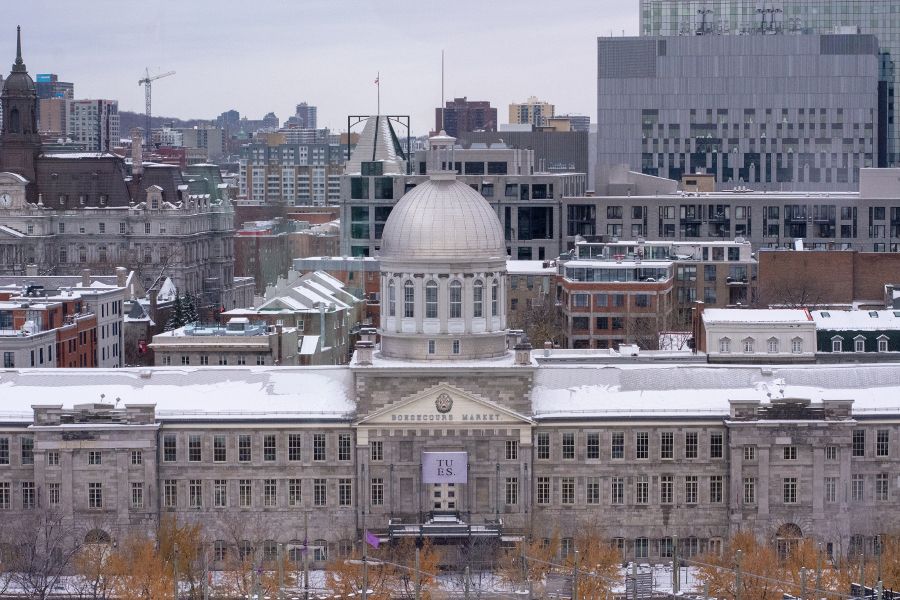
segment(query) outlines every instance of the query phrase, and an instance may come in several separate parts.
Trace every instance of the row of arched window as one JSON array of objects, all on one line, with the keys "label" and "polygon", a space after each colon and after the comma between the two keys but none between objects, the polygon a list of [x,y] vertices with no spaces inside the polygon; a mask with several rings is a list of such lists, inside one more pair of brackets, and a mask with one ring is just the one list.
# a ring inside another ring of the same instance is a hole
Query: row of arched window
[{"label": "row of arched window", "polygon": [[[463,318],[463,287],[460,280],[452,280],[448,287],[448,315],[450,319]],[[424,319],[438,319],[439,289],[438,283],[430,279],[425,285]],[[402,302],[399,315],[406,318],[415,318],[415,284],[411,279],[407,279],[402,285]],[[483,280],[477,279],[473,282],[472,291],[472,313],[475,318],[485,317],[485,284]],[[490,314],[494,316],[499,315],[499,284],[495,278],[490,284]],[[397,289],[394,281],[390,281],[388,285],[388,316],[398,316],[397,297]]]},{"label": "row of arched window", "polygon": [[[744,353],[756,353],[756,338],[748,337],[741,340],[741,348]],[[781,352],[780,342],[778,338],[772,337],[766,341],[766,351],[769,353],[777,353]],[[719,338],[719,353],[732,353],[732,340],[727,337]],[[803,341],[801,337],[796,337],[791,340],[790,352],[793,354],[801,354],[803,351]]]}]

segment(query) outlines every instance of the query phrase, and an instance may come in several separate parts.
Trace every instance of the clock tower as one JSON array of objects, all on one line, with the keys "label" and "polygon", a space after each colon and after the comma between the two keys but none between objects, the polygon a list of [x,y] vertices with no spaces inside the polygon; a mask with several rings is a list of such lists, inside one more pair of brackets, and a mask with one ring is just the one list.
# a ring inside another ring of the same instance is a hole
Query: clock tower
[{"label": "clock tower", "polygon": [[22,58],[20,28],[17,28],[17,49],[16,58],[9,76],[6,80],[0,99],[3,111],[2,128],[0,132],[0,171],[15,173],[22,176],[28,180],[28,196],[36,195],[35,176],[35,162],[40,150],[41,143],[37,128],[37,96],[34,82],[28,73]]}]

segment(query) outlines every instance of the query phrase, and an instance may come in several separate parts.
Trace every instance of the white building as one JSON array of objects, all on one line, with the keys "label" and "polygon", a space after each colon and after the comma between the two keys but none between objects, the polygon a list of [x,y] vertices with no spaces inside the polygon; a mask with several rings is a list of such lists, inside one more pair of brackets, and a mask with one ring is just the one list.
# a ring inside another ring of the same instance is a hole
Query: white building
[{"label": "white building", "polygon": [[721,362],[794,362],[814,360],[816,351],[816,324],[808,311],[804,309],[706,309],[701,312],[702,323],[698,349],[707,353],[710,361]]}]

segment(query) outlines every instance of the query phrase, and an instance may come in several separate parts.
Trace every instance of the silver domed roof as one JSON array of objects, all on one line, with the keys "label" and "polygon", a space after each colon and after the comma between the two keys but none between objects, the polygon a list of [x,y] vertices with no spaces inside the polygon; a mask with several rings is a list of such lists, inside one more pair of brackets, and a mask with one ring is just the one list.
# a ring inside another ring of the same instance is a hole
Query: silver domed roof
[{"label": "silver domed roof", "polygon": [[464,183],[451,179],[431,179],[419,185],[407,193],[397,202],[388,219],[383,230],[381,251],[383,259],[450,261],[457,260],[506,259],[506,248],[502,226],[492,207],[479,193]]}]

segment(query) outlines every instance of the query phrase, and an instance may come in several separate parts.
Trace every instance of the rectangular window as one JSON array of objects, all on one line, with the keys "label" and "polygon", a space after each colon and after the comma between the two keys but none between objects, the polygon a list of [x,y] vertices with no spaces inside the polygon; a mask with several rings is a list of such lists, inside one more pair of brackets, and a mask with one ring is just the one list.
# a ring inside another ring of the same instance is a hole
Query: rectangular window
[{"label": "rectangular window", "polygon": [[0,482],[0,510],[11,510],[11,482]]},{"label": "rectangular window", "polygon": [[301,461],[301,434],[288,434],[288,461]]},{"label": "rectangular window", "polygon": [[265,479],[263,487],[264,495],[264,507],[273,507],[277,506],[277,479]]},{"label": "rectangular window", "polygon": [[754,461],[756,458],[756,447],[747,445],[743,449],[743,453],[744,461]]},{"label": "rectangular window", "polygon": [[302,485],[300,479],[293,478],[288,480],[288,506],[300,506],[302,499]]},{"label": "rectangular window", "polygon": [[352,506],[352,480],[348,478],[339,479],[339,506]]},{"label": "rectangular window", "polygon": [[649,504],[649,476],[641,475],[636,477],[635,482],[635,504]]},{"label": "rectangular window", "polygon": [[674,432],[662,432],[660,436],[660,459],[674,459]]},{"label": "rectangular window", "polygon": [[859,474],[851,475],[851,500],[855,502],[862,502],[864,499],[864,476]]},{"label": "rectangular window", "polygon": [[649,538],[636,538],[635,541],[635,546],[634,550],[635,554],[635,558],[640,558],[645,559],[649,557]]},{"label": "rectangular window", "polygon": [[323,507],[327,505],[327,494],[326,479],[314,479],[314,506],[319,507]]},{"label": "rectangular window", "polygon": [[99,509],[103,508],[103,496],[102,483],[96,482],[88,482],[88,507],[92,509]]},{"label": "rectangular window", "polygon": [[263,460],[269,462],[276,461],[277,455],[277,451],[276,436],[273,434],[265,434],[263,440]]},{"label": "rectangular window", "polygon": [[189,506],[192,508],[202,508],[202,480],[193,479],[189,481]]},{"label": "rectangular window", "polygon": [[536,503],[540,505],[546,505],[550,503],[550,477],[538,477],[536,484]]},{"label": "rectangular window", "polygon": [[611,477],[611,504],[616,505],[620,505],[624,504],[624,478],[620,477]]},{"label": "rectangular window", "polygon": [[889,499],[889,485],[888,474],[884,473],[876,474],[875,484],[876,482],[875,493],[876,502],[887,502]]},{"label": "rectangular window", "polygon": [[797,503],[797,477],[787,477],[783,479],[783,500],[785,504],[792,504]]},{"label": "rectangular window", "polygon": [[370,500],[372,506],[382,506],[384,503],[384,482],[383,478],[372,478],[370,486]]},{"label": "rectangular window", "polygon": [[177,443],[175,434],[166,434],[163,439],[163,462],[175,462],[177,459]]},{"label": "rectangular window", "polygon": [[[35,482],[21,482],[22,500],[22,508],[26,510],[35,508],[36,504],[35,487]],[[101,497],[101,504],[102,502],[102,495]]]},{"label": "rectangular window", "polygon": [[21,465],[34,465],[34,437],[21,437]]},{"label": "rectangular window", "polygon": [[131,509],[142,509],[144,506],[144,483],[134,482],[131,485]]},{"label": "rectangular window", "polygon": [[865,457],[865,430],[857,429],[852,432],[852,457]]},{"label": "rectangular window", "polygon": [[566,432],[562,434],[562,459],[567,460],[575,459],[575,434],[572,432]]},{"label": "rectangular window", "polygon": [[241,462],[250,462],[252,459],[252,439],[250,435],[239,435],[238,440],[238,447],[239,451],[238,460]]},{"label": "rectangular window", "polygon": [[7,437],[0,437],[0,465],[10,465],[10,439]]},{"label": "rectangular window", "polygon": [[575,504],[575,479],[570,477],[565,477],[561,479],[561,504]]},{"label": "rectangular window", "polygon": [[837,460],[837,446],[830,445],[825,447],[825,459],[831,461]]},{"label": "rectangular window", "polygon": [[586,485],[586,503],[590,505],[595,505],[600,503],[600,480],[596,477],[588,477]]},{"label": "rectangular window", "polygon": [[624,432],[612,432],[611,437],[611,459],[624,459]]},{"label": "rectangular window", "polygon": [[715,459],[719,458],[723,458],[723,433],[710,433],[710,458]]},{"label": "rectangular window", "polygon": [[756,504],[756,479],[753,477],[745,477],[743,481],[743,500],[744,504]]},{"label": "rectangular window", "polygon": [[383,461],[383,441],[370,441],[370,461]]},{"label": "rectangular window", "polygon": [[698,456],[698,432],[685,432],[685,459],[696,459]]},{"label": "rectangular window", "polygon": [[351,436],[348,434],[339,434],[338,439],[338,461],[347,461],[351,460]]},{"label": "rectangular window", "polygon": [[536,440],[536,450],[537,448],[536,456],[538,460],[550,460],[550,442],[549,433],[545,432],[537,433]]},{"label": "rectangular window", "polygon": [[163,499],[164,507],[169,508],[173,508],[177,507],[177,484],[176,480],[168,479],[164,481],[163,492]]},{"label": "rectangular window", "polygon": [[214,507],[219,508],[223,508],[227,507],[227,480],[219,479],[214,480]]},{"label": "rectangular window", "polygon": [[189,435],[189,462],[201,462],[201,439],[200,435]]},{"label": "rectangular window", "polygon": [[51,506],[58,506],[60,503],[60,483],[47,483],[48,497],[48,504]]},{"label": "rectangular window", "polygon": [[875,453],[877,457],[887,457],[889,454],[889,430],[883,429],[876,430],[876,444]]},{"label": "rectangular window", "polygon": [[825,477],[824,482],[824,501],[827,503],[835,503],[837,500],[837,485],[838,477]]},{"label": "rectangular window", "polygon": [[326,460],[326,439],[325,434],[313,434],[313,461],[322,461]]},{"label": "rectangular window", "polygon": [[636,441],[635,456],[636,459],[649,459],[649,432],[637,432],[635,440]]},{"label": "rectangular window", "polygon": [[143,464],[142,454],[142,450],[131,450],[131,466],[138,466]]},{"label": "rectangular window", "polygon": [[689,504],[694,504],[698,502],[698,476],[685,476],[685,502]]},{"label": "rectangular window", "polygon": [[88,451],[88,465],[92,465],[94,466],[102,464],[102,455],[100,451]]},{"label": "rectangular window", "polygon": [[600,438],[599,433],[586,433],[586,455],[587,459],[600,459]]},{"label": "rectangular window", "polygon": [[246,479],[241,479],[239,482],[239,508],[250,508],[252,505],[252,480]]},{"label": "rectangular window", "polygon": [[785,446],[783,449],[783,460],[797,460],[797,446]]},{"label": "rectangular window", "polygon": [[518,440],[506,440],[505,445],[505,452],[506,460],[518,460],[519,450],[519,444]]},{"label": "rectangular window", "polygon": [[674,500],[674,477],[671,475],[662,475],[660,478],[660,504],[671,504]]},{"label": "rectangular window", "polygon": [[47,451],[47,465],[51,467],[59,466],[60,456],[59,451]]},{"label": "rectangular window", "polygon": [[215,435],[213,439],[214,448],[214,454],[213,458],[214,462],[225,462],[227,457],[226,446],[226,437],[223,435]]},{"label": "rectangular window", "polygon": [[518,505],[519,493],[519,485],[517,477],[507,477],[505,480],[505,504],[508,506],[514,506]]},{"label": "rectangular window", "polygon": [[717,475],[715,476],[710,476],[709,483],[709,499],[710,503],[722,503],[724,495],[724,483],[723,476]]}]

